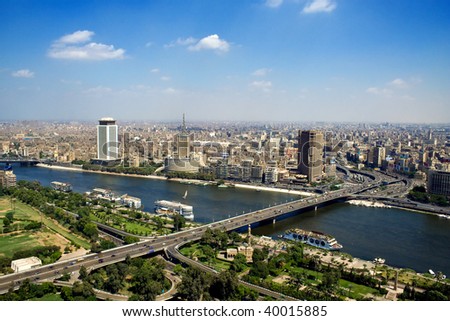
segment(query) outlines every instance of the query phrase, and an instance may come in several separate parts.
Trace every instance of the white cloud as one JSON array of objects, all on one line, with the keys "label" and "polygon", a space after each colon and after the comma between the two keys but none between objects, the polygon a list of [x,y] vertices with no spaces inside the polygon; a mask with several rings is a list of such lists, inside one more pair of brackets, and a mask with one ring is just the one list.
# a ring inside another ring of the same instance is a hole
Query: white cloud
[{"label": "white cloud", "polygon": [[90,41],[94,33],[86,30],[84,31],[77,31],[72,34],[66,35],[54,42],[48,52],[48,56],[56,59],[79,60],[94,60],[98,61],[102,60],[121,59],[125,58],[125,49],[115,49],[113,45],[108,45],[100,43],[91,42],[87,43],[86,42]]},{"label": "white cloud", "polygon": [[91,40],[92,37],[95,33],[91,31],[86,30],[80,31],[80,30],[70,34],[66,35],[62,37],[58,40],[58,42],[66,44],[83,43]]},{"label": "white cloud", "polygon": [[366,89],[366,92],[371,94],[385,96],[385,97],[389,97],[392,95],[392,91],[390,89],[384,88],[372,87],[368,87],[370,88]]},{"label": "white cloud", "polygon": [[20,70],[15,71],[10,74],[14,77],[21,78],[33,78],[35,73],[27,69],[22,69]]},{"label": "white cloud", "polygon": [[164,94],[166,94],[170,95],[178,93],[179,92],[175,89],[171,87],[170,87],[168,88],[167,88],[164,90],[163,91]]},{"label": "white cloud", "polygon": [[388,83],[391,86],[398,88],[406,88],[408,87],[408,83],[404,80],[400,78],[397,78]]},{"label": "white cloud", "polygon": [[267,7],[276,8],[282,5],[283,1],[284,0],[266,0],[265,4]]},{"label": "white cloud", "polygon": [[252,73],[253,76],[262,77],[266,76],[271,70],[272,69],[265,68],[261,68],[256,70]]},{"label": "white cloud", "polygon": [[267,92],[269,92],[270,91],[272,87],[272,83],[269,81],[255,81],[250,84],[250,87]]},{"label": "white cloud", "polygon": [[196,39],[192,37],[187,37],[189,38],[179,38],[175,41],[173,41],[168,44],[164,45],[165,48],[169,48],[177,46],[186,46],[191,45],[197,42],[197,39]]},{"label": "white cloud", "polygon": [[110,93],[112,92],[112,89],[108,87],[100,86],[95,87],[89,88],[83,91],[86,94],[96,95],[100,95]]},{"label": "white cloud", "polygon": [[163,81],[170,81],[171,79],[171,77],[167,76],[162,76],[160,79]]},{"label": "white cloud", "polygon": [[213,50],[219,52],[228,52],[230,47],[229,43],[227,41],[220,39],[220,37],[216,34],[214,34],[209,36],[205,37],[200,40],[195,44],[188,47],[188,49],[192,51],[209,50]]},{"label": "white cloud", "polygon": [[160,70],[158,68],[154,68],[149,71],[152,73],[159,73]]},{"label": "white cloud", "polygon": [[147,42],[145,45],[146,48],[148,48],[154,45],[154,43],[152,42]]},{"label": "white cloud", "polygon": [[304,7],[302,12],[307,14],[311,13],[326,12],[331,12],[336,9],[337,5],[333,0],[314,0],[310,2]]}]

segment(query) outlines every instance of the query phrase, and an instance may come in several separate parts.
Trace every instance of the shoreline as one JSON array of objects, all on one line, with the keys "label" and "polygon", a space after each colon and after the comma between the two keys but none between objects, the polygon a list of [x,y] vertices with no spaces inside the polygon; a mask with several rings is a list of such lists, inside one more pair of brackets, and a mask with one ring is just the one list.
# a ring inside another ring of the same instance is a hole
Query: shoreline
[{"label": "shoreline", "polygon": [[[171,181],[178,182],[199,182],[206,183],[210,186],[215,186],[208,181],[204,181],[193,179],[189,179],[175,178],[169,179],[165,176],[149,175],[130,174],[120,173],[115,173],[98,171],[86,170],[81,168],[60,166],[56,165],[48,165],[39,163],[41,164],[36,164],[36,167],[46,168],[47,169],[64,170],[81,172],[88,173],[100,174],[127,177],[141,178],[150,179]],[[234,184],[234,187],[238,188],[242,188],[272,192],[283,193],[302,196],[308,196],[315,195],[312,193],[304,192],[284,189],[252,185],[242,184]]]},{"label": "shoreline", "polygon": [[241,184],[238,183],[233,185],[237,188],[242,188],[258,190],[263,191],[274,192],[290,194],[302,196],[311,196],[316,194],[312,193],[285,189],[283,189],[271,187],[257,186],[253,185]]},{"label": "shoreline", "polygon": [[119,173],[105,172],[99,171],[87,170],[80,168],[68,167],[55,165],[37,164],[36,163],[36,167],[46,168],[48,169],[65,170],[82,172],[87,173],[110,175],[128,177],[143,178],[161,180],[169,180],[165,177],[154,175],[150,175],[144,176],[146,175],[131,174]]}]

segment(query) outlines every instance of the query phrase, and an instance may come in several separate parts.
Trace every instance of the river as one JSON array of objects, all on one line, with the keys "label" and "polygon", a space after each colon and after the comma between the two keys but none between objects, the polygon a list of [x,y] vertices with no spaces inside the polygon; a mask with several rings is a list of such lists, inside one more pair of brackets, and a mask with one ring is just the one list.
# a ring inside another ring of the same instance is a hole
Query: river
[{"label": "river", "polygon": [[[371,260],[375,257],[386,258],[386,264],[397,267],[408,267],[422,273],[429,270],[440,271],[450,276],[450,221],[432,215],[391,208],[376,208],[362,207],[339,203],[313,211],[305,212],[278,222],[274,225],[270,224],[252,229],[253,234],[276,236],[289,228],[298,227],[309,230],[318,230],[334,236],[344,247],[343,251],[361,259]],[[14,166],[14,172],[19,180],[38,180],[43,186],[49,186],[52,181],[70,182],[73,186],[74,191],[82,193],[97,188],[109,188],[119,196],[125,193],[141,198],[145,211],[152,211],[154,202],[161,199],[179,201],[194,206],[195,221],[205,223],[216,221],[254,210],[260,209],[277,203],[284,202],[298,198],[297,196],[279,193],[233,188],[219,188],[215,186],[203,186],[187,185],[176,182],[129,177],[31,167],[22,167]],[[181,198],[188,191],[186,201]]]}]

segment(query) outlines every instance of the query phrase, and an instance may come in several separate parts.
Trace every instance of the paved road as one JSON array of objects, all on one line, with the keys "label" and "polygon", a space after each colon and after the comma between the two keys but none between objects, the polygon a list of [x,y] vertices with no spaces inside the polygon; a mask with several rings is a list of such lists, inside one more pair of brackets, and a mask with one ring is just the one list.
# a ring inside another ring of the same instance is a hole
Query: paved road
[{"label": "paved road", "polygon": [[53,264],[18,273],[11,274],[0,277],[0,293],[5,293],[11,288],[18,288],[23,280],[28,278],[37,282],[41,280],[52,280],[61,277],[64,273],[68,273],[78,271],[83,264],[87,269],[92,269],[123,261],[128,255],[131,257],[137,257],[161,251],[167,248],[175,246],[185,242],[189,242],[199,240],[208,227],[214,229],[218,228],[226,231],[230,231],[262,221],[275,219],[288,213],[318,206],[324,203],[331,202],[341,199],[345,199],[351,195],[356,193],[360,193],[381,186],[379,182],[375,183],[367,182],[364,184],[353,186],[344,190],[333,191],[319,196],[312,196],[299,200],[278,204],[268,208],[241,215],[206,225],[164,236],[153,238],[147,238],[144,240],[133,244],[127,245],[104,251],[97,254],[90,254],[74,260],[69,260],[57,262]]}]

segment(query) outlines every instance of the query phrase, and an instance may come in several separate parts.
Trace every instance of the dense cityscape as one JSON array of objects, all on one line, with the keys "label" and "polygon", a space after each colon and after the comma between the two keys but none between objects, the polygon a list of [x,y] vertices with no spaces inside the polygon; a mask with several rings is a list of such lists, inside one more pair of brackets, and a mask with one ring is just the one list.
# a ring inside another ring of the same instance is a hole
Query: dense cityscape
[{"label": "dense cityscape", "polygon": [[[444,272],[430,270],[415,276],[410,271],[384,265],[386,259],[379,257],[370,262],[345,264],[346,254],[336,255],[343,246],[324,234],[315,238],[322,241],[323,258],[311,263],[317,252],[308,240],[304,246],[289,243],[304,232],[288,232],[278,240],[264,235],[252,236],[250,218],[262,224],[271,217],[280,219],[343,200],[355,205],[404,208],[431,214],[443,220],[450,218],[448,198],[450,194],[449,149],[450,127],[446,125],[364,124],[234,124],[190,124],[183,115],[181,123],[121,123],[109,117],[101,118],[96,125],[88,122],[5,122],[1,124],[2,162],[5,166],[1,172],[4,204],[10,206],[3,219],[2,228],[3,236],[43,228],[42,224],[22,225],[20,219],[14,218],[16,203],[25,202],[60,222],[86,241],[75,247],[44,249],[38,255],[20,259],[21,255],[30,255],[30,251],[3,260],[3,273],[22,272],[21,279],[46,262],[54,272],[43,278],[83,281],[84,286],[95,288],[93,277],[85,270],[91,258],[98,269],[124,259],[132,264],[130,254],[126,249],[121,260],[116,254],[102,255],[103,251],[127,244],[135,244],[152,253],[158,252],[154,246],[146,244],[166,239],[168,233],[174,233],[175,245],[184,234],[199,242],[179,250],[162,241],[161,248],[168,261],[188,264],[194,258],[200,262],[183,272],[182,265],[171,266],[172,282],[178,283],[165,298],[199,300],[207,292],[189,293],[186,282],[192,282],[197,269],[218,269],[223,275],[217,280],[203,280],[203,286],[214,287],[214,282],[249,282],[266,288],[269,293],[259,293],[263,296],[316,299],[363,299],[354,293],[345,294],[338,284],[340,278],[350,278],[355,282],[356,275],[345,276],[347,269],[373,275],[359,282],[379,290],[366,298],[378,300],[419,299],[432,300],[445,299],[448,287]],[[192,206],[170,201],[155,201],[155,212],[145,210],[141,198],[126,194],[116,199],[111,190],[96,187],[83,195],[73,192],[70,182],[51,181],[51,188],[17,180],[13,170],[20,171],[22,165],[51,170],[60,170],[173,180],[189,184],[244,188],[296,194],[299,200],[242,215],[243,224],[227,220],[205,226],[197,224]],[[291,271],[283,277],[280,285],[273,281],[283,275],[272,264],[282,255],[294,255],[291,251],[300,251],[297,263],[306,268],[300,276]],[[226,295],[209,291],[207,296],[223,299],[258,299],[258,293],[247,287],[242,297],[236,297],[237,283]],[[159,286],[154,286],[145,293],[133,292],[132,300],[155,299],[157,288],[171,286],[163,277]],[[308,269],[320,271],[324,274],[318,284],[301,291],[308,282]],[[109,298],[122,300],[128,296],[117,297],[124,285],[120,275]],[[428,290],[420,288],[426,296],[416,298],[415,286],[426,281],[435,284]],[[55,270],[68,262],[75,270],[70,274]],[[142,229],[131,229],[128,224],[134,221],[141,225]],[[74,295],[65,293],[62,297],[69,301]],[[56,192],[80,197],[64,196],[65,202]],[[298,278],[299,285],[292,287],[293,278]],[[193,249],[204,254],[193,257]],[[97,290],[111,290],[106,284]],[[329,269],[331,261],[339,270]],[[164,269],[164,263],[151,261]],[[213,228],[228,223],[231,227]],[[22,289],[20,280],[13,286]],[[9,278],[3,290],[10,288]],[[31,187],[35,196],[28,195]],[[103,257],[110,257],[108,265]],[[80,247],[87,250],[76,253]]]},{"label": "dense cityscape", "polygon": [[[177,318],[222,317],[246,318],[315,317],[351,320],[390,318],[436,318],[444,316],[450,300],[450,47],[450,2],[444,1],[243,0],[102,1],[0,0],[0,303],[5,319],[119,319],[126,317]],[[93,308],[88,301],[102,302],[103,308]]]}]

